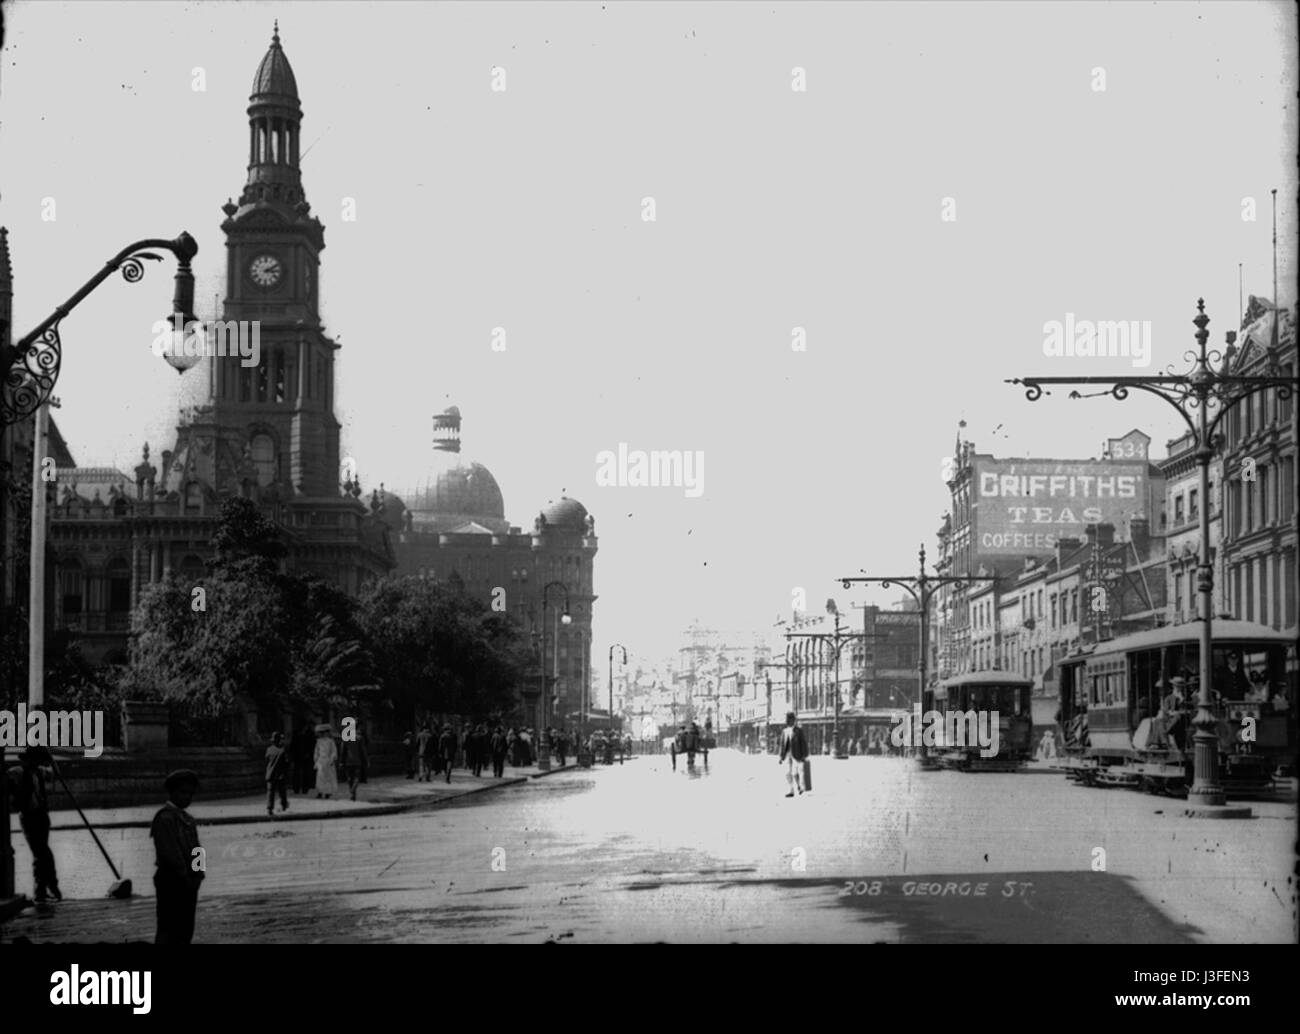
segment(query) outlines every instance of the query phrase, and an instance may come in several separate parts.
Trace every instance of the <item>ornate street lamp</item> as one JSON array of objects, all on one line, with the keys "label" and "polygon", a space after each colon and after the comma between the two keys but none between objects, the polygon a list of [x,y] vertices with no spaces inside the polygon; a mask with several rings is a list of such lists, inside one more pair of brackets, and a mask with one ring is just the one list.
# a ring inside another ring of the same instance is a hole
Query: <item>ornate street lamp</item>
[{"label": "ornate street lamp", "polygon": [[[627,663],[627,653],[625,648],[620,644],[612,644],[609,649],[608,656],[608,660],[609,664],[608,668],[609,674],[608,684],[609,702],[609,726],[611,734],[613,730],[613,694],[612,667],[614,651],[616,649],[622,651],[622,663],[625,667]],[[622,763],[622,753],[620,750],[620,763]]]},{"label": "ornate street lamp", "polygon": [[[116,271],[130,284],[143,279],[144,260],[161,261],[161,257],[147,250],[153,248],[171,251],[178,261],[172,315],[167,322],[179,319],[182,335],[186,324],[193,322],[193,275],[189,264],[198,251],[197,242],[185,231],[176,240],[143,239],[123,249],[31,332],[10,347],[6,342],[8,327],[0,323],[0,457],[5,428],[36,414],[33,454],[37,480],[33,482],[34,491],[43,503],[43,483],[38,479],[42,447],[47,433],[48,407],[61,369],[62,353],[59,324],[89,294]],[[35,563],[29,573],[31,592],[29,650],[29,696],[34,707],[44,702],[42,677],[44,616],[44,526],[34,522],[31,530]],[[13,867],[7,806],[0,806],[0,898],[13,895]],[[5,492],[9,472],[0,470],[0,528],[7,515]],[[0,579],[0,616],[8,612],[3,583]]]},{"label": "ornate street lamp", "polygon": [[[564,594],[564,608],[560,619],[562,624],[569,625],[572,621],[569,611],[569,594],[563,582],[553,581],[544,585],[542,604],[542,674],[539,724],[537,729],[538,741],[538,768],[542,771],[550,771],[550,750],[546,732],[548,715],[547,708],[546,636],[548,628],[547,613],[549,605],[549,591],[553,588],[559,588]],[[556,661],[558,665],[558,644],[555,645]]]},{"label": "ornate street lamp", "polygon": [[[184,231],[176,240],[145,239],[128,246],[107,262],[103,268],[31,332],[11,347],[0,346],[0,427],[19,421],[31,415],[50,398],[61,368],[62,354],[59,324],[79,303],[113,273],[119,271],[128,283],[138,283],[144,276],[144,260],[161,261],[161,257],[146,249],[169,250],[178,260],[173,307],[166,322],[180,325],[182,335],[186,326],[197,321],[193,314],[194,281],[190,263],[199,248],[192,236]],[[181,372],[191,364],[181,352],[181,365],[173,362]]]},{"label": "ornate street lamp", "polygon": [[[1187,374],[1168,373],[1142,377],[1034,377],[1007,379],[1007,383],[1025,385],[1028,401],[1037,401],[1045,394],[1044,385],[1107,385],[1103,391],[1087,396],[1072,390],[1071,399],[1108,394],[1121,401],[1127,398],[1131,388],[1145,391],[1171,404],[1187,426],[1195,445],[1200,487],[1198,588],[1200,597],[1199,689],[1197,714],[1194,719],[1194,780],[1188,795],[1188,815],[1203,817],[1251,817],[1249,806],[1226,807],[1226,797],[1219,783],[1216,721],[1210,709],[1211,693],[1212,607],[1213,573],[1209,541],[1209,466],[1217,445],[1217,429],[1227,413],[1241,401],[1263,390],[1277,390],[1279,399],[1290,399],[1300,383],[1300,377],[1282,375],[1276,349],[1267,349],[1269,374],[1261,377],[1229,374],[1237,333],[1230,331],[1225,335],[1227,351],[1207,350],[1209,316],[1205,316],[1203,299],[1199,299],[1195,318],[1197,350],[1186,352],[1184,358],[1193,365]],[[1222,361],[1217,373],[1210,364]]]},{"label": "ornate street lamp", "polygon": [[[861,577],[842,578],[842,585],[847,590],[855,582],[876,583],[887,589],[896,585],[908,591],[918,604],[920,623],[920,647],[918,700],[923,708],[928,675],[928,656],[929,638],[928,631],[930,603],[935,593],[944,585],[968,585],[996,580],[995,576],[963,575],[931,575],[926,573],[925,550],[923,544],[919,552],[919,576]],[[923,740],[918,746],[917,758],[923,768],[931,767],[932,762]]]}]

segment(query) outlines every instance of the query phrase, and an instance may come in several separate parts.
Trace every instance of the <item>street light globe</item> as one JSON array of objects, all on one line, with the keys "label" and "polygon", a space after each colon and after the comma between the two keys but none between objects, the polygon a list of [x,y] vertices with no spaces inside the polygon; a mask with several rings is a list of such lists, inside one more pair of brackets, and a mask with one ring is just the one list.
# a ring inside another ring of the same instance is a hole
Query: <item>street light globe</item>
[{"label": "street light globe", "polygon": [[205,331],[202,323],[192,314],[184,314],[178,312],[171,314],[167,321],[171,328],[166,347],[161,356],[181,375],[194,366],[202,357],[205,341]]},{"label": "street light globe", "polygon": [[572,618],[568,613],[564,613],[561,617],[561,623],[564,625],[570,625],[572,622]]}]

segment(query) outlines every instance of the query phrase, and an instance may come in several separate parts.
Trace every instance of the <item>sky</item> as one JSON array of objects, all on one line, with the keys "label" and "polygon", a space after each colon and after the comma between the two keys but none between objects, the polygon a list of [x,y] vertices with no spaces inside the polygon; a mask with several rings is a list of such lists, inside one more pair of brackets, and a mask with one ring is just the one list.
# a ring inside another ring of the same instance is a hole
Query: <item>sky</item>
[{"label": "sky", "polygon": [[[1067,319],[1150,321],[1151,367],[1185,369],[1198,297],[1205,299],[1213,345],[1238,324],[1238,264],[1246,293],[1272,296],[1271,189],[1277,189],[1282,302],[1295,302],[1296,22],[1289,3],[884,4],[820,3],[7,3],[0,70],[0,224],[10,228],[16,336],[25,333],[132,239],[194,234],[200,315],[225,288],[221,207],[246,181],[248,92],[276,20],[300,90],[304,189],[325,229],[321,316],[338,343],[336,411],[364,487],[410,492],[432,467],[432,415],[453,403],[462,409],[462,452],[494,472],[511,522],[523,526],[562,492],[583,502],[597,520],[593,658],[618,641],[637,659],[673,651],[685,626],[768,630],[801,589],[816,611],[825,601],[893,604],[898,591],[841,590],[844,575],[913,573],[921,543],[932,553],[948,497],[940,472],[962,422],[979,451],[1006,457],[1095,458],[1105,439],[1142,427],[1160,458],[1178,417],[1152,398],[1029,401],[1006,377],[1135,373],[1131,359],[1047,356],[1044,325]],[[156,454],[174,442],[180,378],[150,351],[152,322],[171,306],[171,258],[136,285],[107,282],[63,322],[64,360],[55,416],[79,465],[134,467],[146,440]],[[627,449],[703,453],[703,489],[602,485],[599,453]]]}]

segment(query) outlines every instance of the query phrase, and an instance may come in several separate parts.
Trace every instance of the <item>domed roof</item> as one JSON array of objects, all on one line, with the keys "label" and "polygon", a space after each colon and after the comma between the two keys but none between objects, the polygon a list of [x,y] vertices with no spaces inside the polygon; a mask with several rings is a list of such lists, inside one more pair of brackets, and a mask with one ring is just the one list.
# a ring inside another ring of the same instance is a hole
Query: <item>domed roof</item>
[{"label": "domed roof", "polygon": [[411,514],[413,530],[430,532],[489,532],[501,534],[509,530],[509,522],[505,519],[503,496],[495,478],[484,465],[461,458],[460,449],[461,416],[457,407],[453,406],[434,417],[434,464],[423,486],[410,493],[407,507]]},{"label": "domed roof", "polygon": [[542,512],[548,525],[572,528],[576,530],[584,530],[588,515],[586,508],[580,502],[563,495],[560,501],[549,504]]},{"label": "domed roof", "polygon": [[434,514],[446,516],[461,516],[467,519],[486,518],[504,519],[504,505],[502,493],[492,473],[480,463],[463,461],[458,454],[446,453],[437,457],[452,461],[431,472],[424,486],[414,492],[408,505],[413,514]]},{"label": "domed roof", "polygon": [[298,100],[298,93],[294,74],[280,45],[277,21],[270,48],[257,68],[250,96],[255,98],[261,95],[273,95]]}]

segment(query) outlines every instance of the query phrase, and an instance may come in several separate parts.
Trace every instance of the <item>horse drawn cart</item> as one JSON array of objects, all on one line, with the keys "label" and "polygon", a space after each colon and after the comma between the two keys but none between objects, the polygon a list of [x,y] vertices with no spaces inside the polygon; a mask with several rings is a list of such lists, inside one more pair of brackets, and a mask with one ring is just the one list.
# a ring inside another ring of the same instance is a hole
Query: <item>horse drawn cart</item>
[{"label": "horse drawn cart", "polygon": [[701,733],[697,725],[692,723],[691,727],[680,729],[669,746],[669,751],[672,762],[672,768],[675,772],[678,754],[686,754],[687,768],[694,768],[696,753],[702,754],[704,767],[708,768],[708,751],[716,746],[716,738],[709,734]]}]

